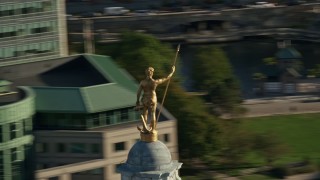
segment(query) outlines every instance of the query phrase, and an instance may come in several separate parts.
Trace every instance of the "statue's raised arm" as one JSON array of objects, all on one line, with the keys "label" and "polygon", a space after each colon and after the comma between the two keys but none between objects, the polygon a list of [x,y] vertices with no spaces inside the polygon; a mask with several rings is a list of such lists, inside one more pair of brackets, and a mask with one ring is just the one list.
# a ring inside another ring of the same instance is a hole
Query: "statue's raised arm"
[{"label": "statue's raised arm", "polygon": [[157,79],[155,80],[157,84],[161,84],[165,82],[170,79],[173,75],[175,71],[175,66],[172,66],[172,70],[170,74],[165,78]]}]

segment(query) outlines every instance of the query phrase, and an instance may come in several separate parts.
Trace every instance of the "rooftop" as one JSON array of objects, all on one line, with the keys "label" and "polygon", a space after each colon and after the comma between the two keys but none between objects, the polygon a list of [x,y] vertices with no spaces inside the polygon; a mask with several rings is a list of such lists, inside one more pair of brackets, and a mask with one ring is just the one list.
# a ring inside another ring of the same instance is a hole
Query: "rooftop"
[{"label": "rooftop", "polygon": [[111,58],[107,56],[93,55],[88,54],[78,55],[65,58],[54,59],[40,62],[36,62],[0,67],[0,78],[11,81],[16,86],[31,86],[36,93],[37,97],[36,99],[37,111],[50,112],[66,112],[89,113],[128,107],[135,105],[137,85],[131,76],[114,64]]}]

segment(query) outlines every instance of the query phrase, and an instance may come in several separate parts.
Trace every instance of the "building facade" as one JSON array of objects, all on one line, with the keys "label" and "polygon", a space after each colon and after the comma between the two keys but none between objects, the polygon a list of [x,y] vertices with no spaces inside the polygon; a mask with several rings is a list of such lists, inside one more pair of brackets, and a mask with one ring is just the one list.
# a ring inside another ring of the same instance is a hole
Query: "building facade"
[{"label": "building facade", "polygon": [[65,13],[65,4],[63,0],[1,0],[0,5],[0,67],[2,66],[28,62],[31,61],[40,61],[68,55]]},{"label": "building facade", "polygon": [[[48,179],[81,180],[115,180],[120,179],[120,175],[116,171],[116,166],[126,160],[127,154],[132,145],[140,139],[136,125],[141,125],[140,112],[134,110],[138,85],[129,74],[115,65],[110,57],[97,55],[85,54],[43,61],[26,63],[0,67],[0,77],[20,86],[30,86],[36,95],[35,104],[36,113],[34,117],[35,153],[35,164],[36,168],[35,179],[44,180]],[[173,159],[178,159],[176,121],[170,113],[163,109],[158,123],[159,139],[166,144],[172,155]]]},{"label": "building facade", "polygon": [[32,134],[32,117],[35,112],[35,95],[31,88],[21,87],[14,91],[7,91],[8,89],[4,91],[0,91],[0,179],[7,180],[27,180],[33,178],[33,153],[32,146],[34,137]]}]

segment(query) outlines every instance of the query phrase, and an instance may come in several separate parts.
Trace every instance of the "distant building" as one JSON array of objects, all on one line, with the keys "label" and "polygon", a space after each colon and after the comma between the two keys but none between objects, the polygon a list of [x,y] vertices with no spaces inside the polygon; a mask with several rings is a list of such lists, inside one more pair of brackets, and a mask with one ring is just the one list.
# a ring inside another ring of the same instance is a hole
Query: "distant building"
[{"label": "distant building", "polygon": [[65,14],[65,4],[63,0],[5,0],[1,0],[0,5],[0,67],[7,65],[38,61],[67,56],[68,54]]},{"label": "distant building", "polygon": [[302,55],[293,47],[289,45],[284,45],[286,46],[281,46],[275,55],[274,60],[276,61],[269,64],[267,64],[262,67],[262,72],[265,77],[259,80],[258,84],[262,84],[259,89],[260,93],[267,94],[273,93],[278,94],[296,94],[298,89],[298,81],[301,77],[301,74],[300,74],[302,66],[301,67],[302,59]]}]

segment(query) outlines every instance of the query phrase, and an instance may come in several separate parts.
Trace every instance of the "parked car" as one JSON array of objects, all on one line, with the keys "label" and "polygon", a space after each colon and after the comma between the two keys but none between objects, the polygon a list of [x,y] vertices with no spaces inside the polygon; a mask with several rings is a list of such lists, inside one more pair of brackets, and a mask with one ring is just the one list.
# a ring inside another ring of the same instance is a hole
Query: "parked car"
[{"label": "parked car", "polygon": [[258,1],[260,2],[256,2],[253,4],[247,5],[247,7],[254,8],[260,8],[271,7],[275,7],[275,4],[262,1]]},{"label": "parked car", "polygon": [[105,8],[104,9],[104,14],[107,15],[122,15],[126,14],[130,12],[131,11],[123,7],[107,7]]},{"label": "parked car", "polygon": [[142,16],[155,15],[156,13],[152,11],[148,10],[138,10],[134,11],[134,14],[132,15],[138,16]]}]

